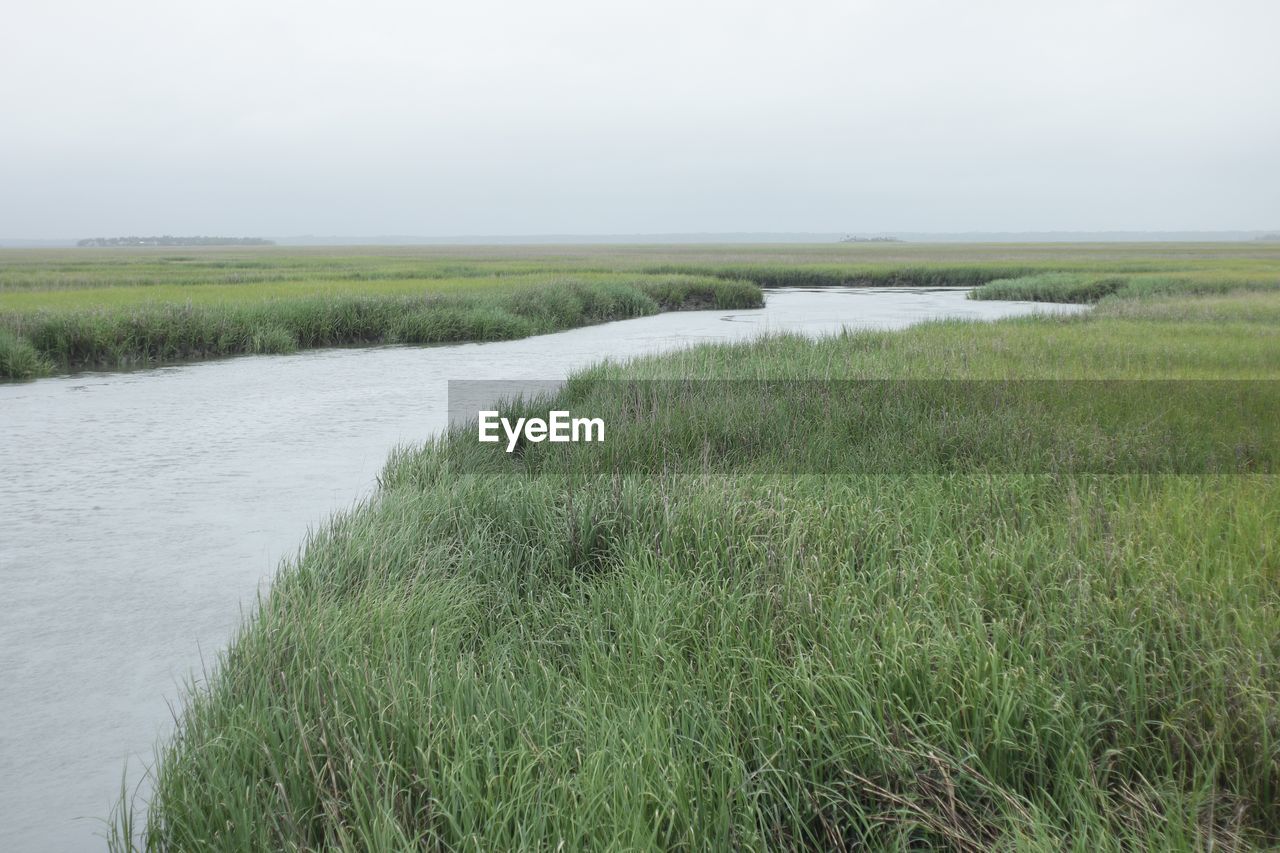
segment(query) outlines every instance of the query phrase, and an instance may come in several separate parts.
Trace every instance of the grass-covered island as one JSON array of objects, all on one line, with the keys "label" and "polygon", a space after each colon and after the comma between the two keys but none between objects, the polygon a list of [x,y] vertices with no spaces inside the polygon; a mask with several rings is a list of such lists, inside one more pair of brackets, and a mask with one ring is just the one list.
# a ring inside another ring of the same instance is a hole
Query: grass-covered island
[{"label": "grass-covered island", "polygon": [[[857,333],[818,342],[780,337],[746,345],[707,346],[576,376],[551,403],[605,418],[608,466],[579,447],[540,445],[518,455],[459,430],[389,461],[375,497],[313,535],[300,557],[285,567],[208,682],[193,691],[163,752],[147,814],[140,826],[126,801],[114,822],[115,846],[129,838],[155,850],[1026,849],[1028,850],[1246,849],[1280,844],[1280,484],[1275,426],[1266,416],[1280,378],[1280,279],[1274,248],[1096,247],[1087,251],[1014,246],[950,250],[871,246],[821,251],[880,254],[859,257],[862,278],[890,282],[1002,280],[1000,296],[1097,300],[1084,316],[931,324],[896,333]],[[701,275],[764,284],[849,280],[852,261],[793,249],[743,259],[697,250],[617,251],[608,267],[643,267],[646,275]],[[959,406],[919,410],[929,380],[981,380],[990,419]],[[795,406],[753,404],[742,381],[804,380]],[[1083,416],[1066,380],[1130,380]],[[681,379],[666,406],[645,405],[629,380]],[[560,266],[605,266],[589,249]],[[903,393],[847,396],[891,380]],[[1127,386],[1155,415],[1132,418]],[[475,266],[523,264],[506,257],[475,260]]]}]

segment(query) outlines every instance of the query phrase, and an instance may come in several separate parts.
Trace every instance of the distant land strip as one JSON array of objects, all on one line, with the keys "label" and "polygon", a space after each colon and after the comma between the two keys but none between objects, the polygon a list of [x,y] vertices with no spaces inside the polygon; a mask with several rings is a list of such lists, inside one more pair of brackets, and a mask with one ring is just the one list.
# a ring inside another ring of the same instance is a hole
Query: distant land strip
[{"label": "distant land strip", "polygon": [[126,247],[149,246],[263,246],[276,245],[273,240],[255,237],[217,237],[201,236],[179,237],[165,235],[161,236],[140,237],[136,236],[103,238],[99,237],[81,239],[75,244],[79,247]]}]

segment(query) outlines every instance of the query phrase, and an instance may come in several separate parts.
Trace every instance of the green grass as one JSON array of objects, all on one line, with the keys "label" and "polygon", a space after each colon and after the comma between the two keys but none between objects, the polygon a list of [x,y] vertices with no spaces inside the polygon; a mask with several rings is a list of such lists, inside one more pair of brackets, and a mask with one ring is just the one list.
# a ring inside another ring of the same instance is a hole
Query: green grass
[{"label": "green grass", "polygon": [[248,353],[278,353],[325,346],[392,343],[429,344],[476,340],[502,340],[555,331],[579,325],[646,315],[665,310],[754,307],[760,304],[760,290],[750,283],[709,277],[581,274],[506,278],[499,280],[447,280],[426,289],[420,283],[382,282],[360,289],[308,285],[151,287],[13,294],[7,298],[21,306],[35,298],[49,299],[44,308],[4,311],[5,297],[0,296],[0,330],[24,349],[39,354],[38,365],[26,371],[5,369],[8,361],[0,361],[0,377],[22,378],[40,370],[39,363],[70,369],[94,366],[113,367]]},{"label": "green grass", "polygon": [[1092,850],[1258,848],[1280,845],[1280,451],[1274,421],[1280,358],[1280,246],[1270,244],[669,246],[0,251],[0,377],[332,345],[503,339],[664,310],[757,305],[761,286],[968,286],[976,297],[1097,303],[1089,315],[927,325],[900,333],[857,332],[818,342],[789,337],[693,350],[580,373],[556,402],[603,417],[611,430],[603,448],[532,446],[511,457],[460,432],[392,456],[374,499],[324,526],[282,573],[207,682],[192,685],[174,737],[165,744],[146,816],[122,795],[111,844],[166,849],[962,849]]},{"label": "green grass", "polygon": [[21,379],[32,378],[48,372],[49,366],[42,356],[36,350],[29,341],[4,329],[0,329],[0,378],[12,378]]},{"label": "green grass", "polygon": [[1114,273],[1110,274],[1069,272],[1041,273],[991,280],[974,290],[972,296],[978,299],[1005,300],[1023,300],[1072,303],[1094,303],[1110,296],[1125,298],[1160,296],[1218,295],[1241,291],[1267,291],[1280,290],[1280,270],[1259,270],[1230,275],[1217,271],[1189,274],[1149,273]]},{"label": "green grass", "polygon": [[304,279],[274,282],[162,284],[104,286],[74,289],[24,290],[0,293],[0,312],[71,311],[90,309],[126,310],[160,304],[237,305],[293,299],[352,296],[373,297],[415,297],[472,295],[560,284],[643,284],[688,280],[691,276],[659,276],[631,273],[581,273],[545,272],[478,276],[459,276],[435,278],[375,279],[365,282],[336,279]]},{"label": "green grass", "polygon": [[[839,392],[849,380],[919,379],[1039,380],[1280,380],[1279,294],[1236,293],[1223,296],[1110,298],[1085,317],[932,324],[897,333],[857,333],[819,342],[780,337],[748,345],[712,346],[585,372],[561,392],[564,405],[601,404],[618,470],[599,477],[564,448],[507,456],[459,431],[391,458],[377,496],[318,531],[277,580],[207,683],[195,686],[161,759],[140,844],[156,849],[959,849],[1096,850],[1250,848],[1280,844],[1280,486],[1274,474],[1216,473],[1212,444],[1250,426],[1250,416],[1199,422],[1182,463],[1203,473],[1080,474],[1058,450],[1082,439],[1066,407],[1041,416],[1021,397],[1001,424],[957,417],[947,438],[968,450],[895,473],[783,474],[759,463],[762,448],[810,443],[868,458],[917,459],[936,442],[937,422],[920,417],[874,433],[832,428],[820,405],[764,409],[726,446],[707,450],[707,428],[749,408],[734,381],[801,378]],[[620,380],[727,379],[694,384],[660,420],[656,447]],[[1171,435],[1137,430],[1121,458],[1158,460]],[[121,801],[113,846],[128,846],[131,804]],[[1029,471],[1007,471],[1007,450],[1030,444]],[[1106,405],[1093,423],[1122,423],[1123,406]],[[1275,436],[1264,430],[1258,456],[1274,466]],[[989,439],[1021,423],[1032,431]]]},{"label": "green grass", "polygon": [[[1095,302],[1108,295],[1213,294],[1280,287],[1280,246],[1259,244],[1041,244],[993,245],[833,244],[827,245],[410,247],[306,249],[262,248],[10,250],[0,251],[0,327],[39,357],[20,372],[0,367],[0,378],[22,378],[54,370],[125,367],[164,361],[332,345],[498,339],[634,314],[563,316],[552,326],[513,313],[507,303],[516,291],[532,290],[546,297],[560,286],[603,293],[627,284],[665,310],[684,307],[743,307],[753,303],[742,287],[889,286],[974,286],[976,298]],[[714,288],[710,278],[730,282],[713,298],[675,293],[671,287]],[[541,316],[560,307],[548,306],[533,312]]]},{"label": "green grass", "polygon": [[1126,283],[1127,279],[1123,276],[1065,272],[1051,272],[997,279],[984,284],[973,292],[973,298],[991,300],[1021,300],[1072,303],[1091,303],[1118,292]]}]

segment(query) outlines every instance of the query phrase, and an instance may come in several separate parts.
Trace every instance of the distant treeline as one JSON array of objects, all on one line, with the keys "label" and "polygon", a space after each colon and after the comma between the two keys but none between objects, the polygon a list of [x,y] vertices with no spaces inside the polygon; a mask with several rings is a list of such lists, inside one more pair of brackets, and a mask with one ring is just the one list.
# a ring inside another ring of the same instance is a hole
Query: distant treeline
[{"label": "distant treeline", "polygon": [[847,236],[838,241],[842,243],[896,243],[903,242],[901,239],[889,236],[867,237],[855,236]]},{"label": "distant treeline", "polygon": [[82,239],[77,242],[77,246],[82,247],[168,246],[260,246],[275,245],[274,241],[255,237],[217,237],[201,236],[179,237],[165,235],[161,236],[140,237],[136,236],[106,238],[100,237]]}]

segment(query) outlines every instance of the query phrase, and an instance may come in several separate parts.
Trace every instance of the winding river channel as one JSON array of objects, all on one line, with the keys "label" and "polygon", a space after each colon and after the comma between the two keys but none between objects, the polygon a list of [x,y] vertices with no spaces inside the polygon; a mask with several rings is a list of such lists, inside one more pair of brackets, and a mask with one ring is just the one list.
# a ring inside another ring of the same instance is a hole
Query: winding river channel
[{"label": "winding river channel", "polygon": [[1082,310],[1076,306],[970,301],[963,290],[837,288],[770,292],[763,310],[670,313],[509,342],[443,346],[320,350],[285,356],[248,357],[127,372],[81,374],[0,385],[0,595],[0,850],[101,850],[105,822],[127,767],[131,787],[152,759],[152,746],[169,731],[187,679],[212,663],[279,564],[299,547],[308,528],[367,494],[391,447],[423,440],[447,421],[446,382],[450,379],[557,379],[605,357],[624,358],[705,342],[743,339],[766,331],[826,334],[844,327],[891,329],[934,318],[991,319],[1034,312]]}]

